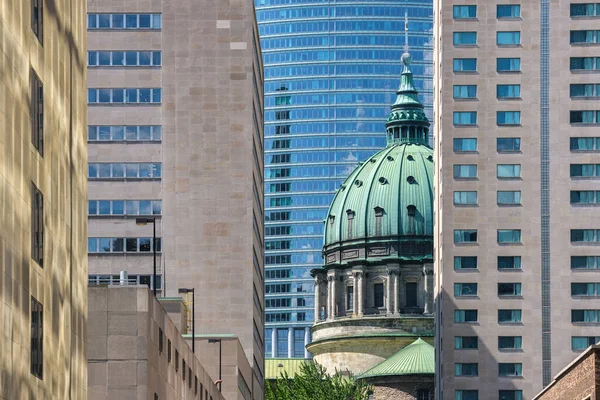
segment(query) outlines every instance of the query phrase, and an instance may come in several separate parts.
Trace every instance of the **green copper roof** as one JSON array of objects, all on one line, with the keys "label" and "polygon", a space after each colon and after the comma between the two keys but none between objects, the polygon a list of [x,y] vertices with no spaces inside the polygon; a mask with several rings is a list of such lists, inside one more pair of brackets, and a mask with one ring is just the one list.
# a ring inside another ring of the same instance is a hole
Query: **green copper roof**
[{"label": "green copper roof", "polygon": [[294,378],[296,374],[300,373],[300,366],[305,363],[312,362],[308,359],[288,358],[266,358],[265,361],[265,379],[276,379],[281,378],[281,375],[285,370],[290,378]]},{"label": "green copper roof", "polygon": [[324,240],[325,247],[329,245],[350,240],[392,237],[399,240],[433,240],[433,150],[427,145],[429,124],[416,90],[410,69],[411,57],[406,51],[402,56],[404,67],[396,100],[386,126],[388,141],[387,147],[374,155],[354,170],[340,187],[330,207],[325,225]]},{"label": "green copper roof", "polygon": [[325,246],[344,241],[388,236],[405,237],[413,240],[424,239],[433,240],[433,150],[425,145],[406,143],[395,143],[378,152],[357,168],[344,182],[339,188],[329,209],[328,217],[325,222],[324,241]]},{"label": "green copper roof", "polygon": [[414,342],[391,356],[387,359],[373,367],[357,377],[359,379],[387,376],[397,376],[406,375],[429,374],[433,375],[435,371],[435,362],[434,347],[420,338]]}]

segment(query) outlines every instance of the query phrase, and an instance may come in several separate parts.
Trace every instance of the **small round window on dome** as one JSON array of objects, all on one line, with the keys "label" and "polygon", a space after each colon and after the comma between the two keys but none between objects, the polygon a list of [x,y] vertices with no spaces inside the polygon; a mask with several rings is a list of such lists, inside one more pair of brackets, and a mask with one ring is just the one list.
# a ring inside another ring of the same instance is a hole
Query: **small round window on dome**
[{"label": "small round window on dome", "polygon": [[387,158],[387,160],[391,162],[392,161],[394,161],[394,158],[392,156],[388,155]]},{"label": "small round window on dome", "polygon": [[408,155],[407,158],[409,161],[414,161],[414,157],[412,155]]},{"label": "small round window on dome", "polygon": [[407,182],[410,184],[412,184],[416,183],[416,181],[414,177],[412,176],[408,176],[407,178]]},{"label": "small round window on dome", "polygon": [[426,158],[430,161],[433,161],[433,157],[434,156],[430,155]]},{"label": "small round window on dome", "polygon": [[408,216],[415,216],[416,214],[416,206],[412,205],[408,205],[410,206],[407,206],[407,212]]},{"label": "small round window on dome", "polygon": [[378,180],[380,184],[382,184],[383,185],[388,183],[386,182],[388,182],[386,178],[382,177],[381,176]]},{"label": "small round window on dome", "polygon": [[371,164],[372,163],[375,163],[377,161],[376,158],[374,158],[370,159]]},{"label": "small round window on dome", "polygon": [[364,183],[360,180],[355,180],[354,183],[356,186],[361,187],[363,184]]}]

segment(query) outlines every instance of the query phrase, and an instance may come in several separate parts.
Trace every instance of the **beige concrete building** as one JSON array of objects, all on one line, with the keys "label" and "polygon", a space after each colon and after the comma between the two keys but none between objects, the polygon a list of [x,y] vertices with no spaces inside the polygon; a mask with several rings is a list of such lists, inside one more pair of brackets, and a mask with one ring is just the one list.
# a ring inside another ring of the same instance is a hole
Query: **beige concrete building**
[{"label": "beige concrete building", "polygon": [[0,379],[0,399],[85,399],[87,374],[84,349],[87,306],[87,262],[85,241],[87,222],[85,213],[87,184],[85,173],[87,159],[85,85],[86,70],[85,3],[66,1],[55,7],[53,2],[19,1],[2,2],[0,9]]},{"label": "beige concrete building", "polygon": [[111,286],[90,286],[88,290],[90,302],[88,307],[89,325],[87,339],[88,349],[88,366],[89,374],[87,399],[92,400],[119,399],[131,399],[170,400],[183,399],[219,400],[224,399],[214,382],[201,363],[202,358],[193,354],[191,348],[182,335],[181,326],[177,326],[163,307],[146,286]]},{"label": "beige concrete building", "polygon": [[596,28],[600,7],[581,1],[495,1],[435,0],[434,5],[435,29],[435,108],[436,212],[436,348],[438,359],[436,394],[437,399],[531,399],[579,352],[595,341],[600,323],[599,268],[600,213],[597,181],[599,174],[598,109],[600,58]]},{"label": "beige concrete building", "polygon": [[[158,296],[176,296],[179,288],[195,288],[196,332],[200,334],[232,334],[238,337],[254,370],[249,386],[261,389],[263,384],[263,180],[263,75],[253,2],[249,0],[216,2],[180,0],[169,2],[143,0],[133,3],[89,0],[88,5],[88,26],[89,178],[89,241],[90,281],[109,283],[123,270],[128,270],[130,280],[153,286],[153,227],[156,231]],[[136,226],[136,218],[146,218],[146,226]]]}]

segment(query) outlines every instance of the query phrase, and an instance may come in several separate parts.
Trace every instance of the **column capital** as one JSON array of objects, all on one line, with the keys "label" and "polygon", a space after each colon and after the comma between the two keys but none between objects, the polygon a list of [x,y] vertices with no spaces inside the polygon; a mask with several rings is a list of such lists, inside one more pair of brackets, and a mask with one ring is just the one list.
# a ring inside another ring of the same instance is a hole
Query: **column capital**
[{"label": "column capital", "polygon": [[429,266],[423,266],[422,272],[423,276],[427,276],[427,275],[431,276],[434,275],[433,267]]},{"label": "column capital", "polygon": [[335,276],[331,275],[328,275],[327,277],[327,281],[332,282],[335,280]]},{"label": "column capital", "polygon": [[353,271],[352,273],[354,277],[354,278],[359,279],[363,277],[364,276],[364,272],[362,271]]},{"label": "column capital", "polygon": [[394,268],[387,268],[386,271],[389,276],[398,276],[400,275],[400,271],[398,269]]}]

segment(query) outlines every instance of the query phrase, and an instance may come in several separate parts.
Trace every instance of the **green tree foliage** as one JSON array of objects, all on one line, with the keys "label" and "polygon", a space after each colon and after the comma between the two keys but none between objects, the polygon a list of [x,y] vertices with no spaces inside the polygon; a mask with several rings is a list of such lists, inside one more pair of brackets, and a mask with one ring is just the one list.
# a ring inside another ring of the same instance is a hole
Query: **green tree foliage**
[{"label": "green tree foliage", "polygon": [[321,365],[310,362],[300,365],[300,373],[296,375],[293,379],[284,371],[278,379],[267,383],[266,388],[266,400],[368,400],[369,393],[373,389],[359,381],[355,381],[352,376],[344,376],[338,371],[332,376],[326,373],[326,369]]}]

